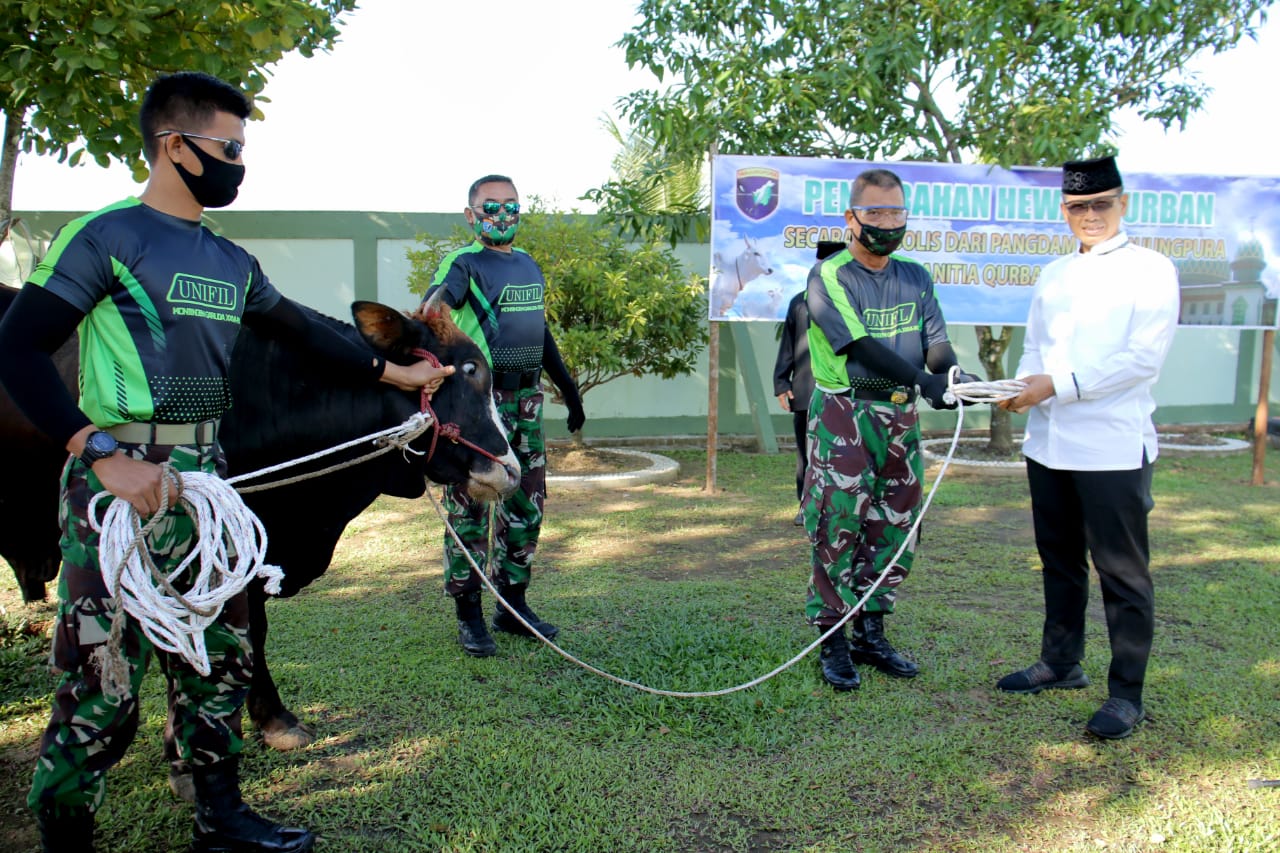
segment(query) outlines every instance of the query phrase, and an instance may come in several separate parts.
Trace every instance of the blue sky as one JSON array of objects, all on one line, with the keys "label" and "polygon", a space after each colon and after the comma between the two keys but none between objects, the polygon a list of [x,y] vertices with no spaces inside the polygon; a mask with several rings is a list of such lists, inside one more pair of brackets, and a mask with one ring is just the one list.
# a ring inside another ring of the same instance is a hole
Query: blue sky
[{"label": "blue sky", "polygon": [[[248,125],[246,156],[249,173],[234,210],[361,210],[450,212],[461,209],[470,179],[495,170],[513,175],[525,196],[536,194],[565,207],[587,207],[576,198],[608,178],[617,146],[601,124],[620,95],[655,84],[652,76],[628,69],[616,42],[632,25],[636,0],[593,0],[585,16],[582,0],[540,0],[503,4],[486,16],[471,4],[440,4],[409,0],[365,0],[346,20],[341,41],[332,54],[284,59],[267,88],[266,120]],[[1260,109],[1259,88],[1274,76],[1280,45],[1280,24],[1272,16],[1256,43],[1248,42],[1227,55],[1202,59],[1195,67],[1216,90],[1205,110],[1193,117],[1186,131],[1168,134],[1131,116],[1122,116],[1121,155],[1127,168],[1150,172],[1280,175],[1270,137],[1271,117]],[[24,153],[19,160],[13,203],[17,210],[89,210],[139,190],[123,167],[69,166]]]}]

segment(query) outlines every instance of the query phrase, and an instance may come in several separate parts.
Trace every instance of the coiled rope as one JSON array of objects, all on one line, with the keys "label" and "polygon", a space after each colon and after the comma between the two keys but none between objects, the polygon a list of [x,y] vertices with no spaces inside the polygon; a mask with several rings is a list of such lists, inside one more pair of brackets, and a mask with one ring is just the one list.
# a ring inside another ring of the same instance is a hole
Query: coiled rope
[{"label": "coiled rope", "polygon": [[956,382],[960,370],[953,366],[949,372],[946,402],[957,403],[957,421],[950,448],[912,526],[898,550],[866,592],[853,606],[849,607],[839,621],[793,657],[764,674],[740,684],[710,691],[679,691],[653,687],[615,675],[581,660],[540,633],[500,595],[496,587],[475,562],[465,545],[448,521],[447,515],[433,493],[428,490],[437,513],[476,574],[500,604],[539,640],[562,657],[583,669],[608,680],[645,693],[675,698],[703,698],[723,696],[750,689],[782,673],[810,654],[861,610],[908,546],[914,542],[920,525],[953,456],[962,431],[965,403],[990,403],[1015,397],[1026,385],[1019,380]]},{"label": "coiled rope", "polygon": [[[209,676],[211,669],[203,633],[217,618],[226,602],[244,590],[256,578],[264,579],[267,593],[278,594],[283,576],[282,568],[264,562],[269,538],[261,522],[244,503],[239,494],[286,485],[358,464],[395,449],[421,455],[408,444],[428,430],[435,419],[417,412],[403,423],[297,459],[226,479],[199,471],[179,473],[168,462],[162,463],[161,505],[144,526],[134,506],[104,490],[94,495],[88,506],[89,523],[100,534],[99,557],[113,612],[107,643],[94,651],[105,696],[118,702],[129,693],[130,670],[121,650],[125,613],[137,620],[145,636],[159,649],[182,656],[202,675]],[[178,500],[191,516],[196,532],[192,547],[178,566],[166,575],[154,563],[147,540],[171,508],[170,487],[178,489]],[[233,485],[305,463],[371,441],[377,449],[358,457],[314,472],[264,484],[236,489]],[[97,505],[104,500],[109,502],[102,520],[98,521]],[[195,563],[199,566],[189,587],[185,576]],[[181,578],[186,591],[180,591],[173,585]]]}]

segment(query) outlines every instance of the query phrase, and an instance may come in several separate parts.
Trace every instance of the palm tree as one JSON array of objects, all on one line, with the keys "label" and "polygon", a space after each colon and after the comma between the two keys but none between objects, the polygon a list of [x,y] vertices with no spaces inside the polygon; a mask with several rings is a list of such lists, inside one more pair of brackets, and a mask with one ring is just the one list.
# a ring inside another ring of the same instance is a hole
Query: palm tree
[{"label": "palm tree", "polygon": [[701,159],[678,159],[655,143],[651,137],[635,129],[624,131],[612,117],[606,116],[601,121],[621,147],[612,164],[615,175],[600,188],[589,190],[582,198],[596,203],[605,219],[619,227],[624,235],[642,241],[667,239],[673,245],[682,240],[707,240],[709,235],[709,178],[707,166]]}]

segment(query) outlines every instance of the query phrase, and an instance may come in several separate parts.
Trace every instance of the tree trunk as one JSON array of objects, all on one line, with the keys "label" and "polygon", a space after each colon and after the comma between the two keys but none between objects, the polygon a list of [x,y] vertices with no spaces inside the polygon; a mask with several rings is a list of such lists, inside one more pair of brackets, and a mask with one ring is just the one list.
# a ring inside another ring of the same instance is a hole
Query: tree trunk
[{"label": "tree trunk", "polygon": [[[1013,327],[1006,325],[1001,327],[999,336],[992,334],[992,327],[987,325],[975,326],[979,347],[979,357],[989,381],[996,381],[1006,378],[1003,360],[1012,338]],[[1010,412],[991,405],[990,410],[990,434],[989,447],[993,453],[1012,454],[1013,448]]]},{"label": "tree trunk", "polygon": [[7,238],[11,224],[12,210],[12,197],[19,144],[26,107],[10,107],[4,110],[4,123],[3,138],[0,142],[0,244]]}]

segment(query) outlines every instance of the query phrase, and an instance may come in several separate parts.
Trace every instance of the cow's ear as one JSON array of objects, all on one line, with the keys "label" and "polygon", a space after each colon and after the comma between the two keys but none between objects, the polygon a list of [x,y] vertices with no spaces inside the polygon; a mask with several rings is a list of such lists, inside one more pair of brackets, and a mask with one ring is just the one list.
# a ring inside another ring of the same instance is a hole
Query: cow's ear
[{"label": "cow's ear", "polygon": [[405,315],[389,307],[375,302],[357,301],[352,304],[352,313],[355,325],[362,336],[376,349],[387,352],[406,351],[416,345],[417,339]]}]

